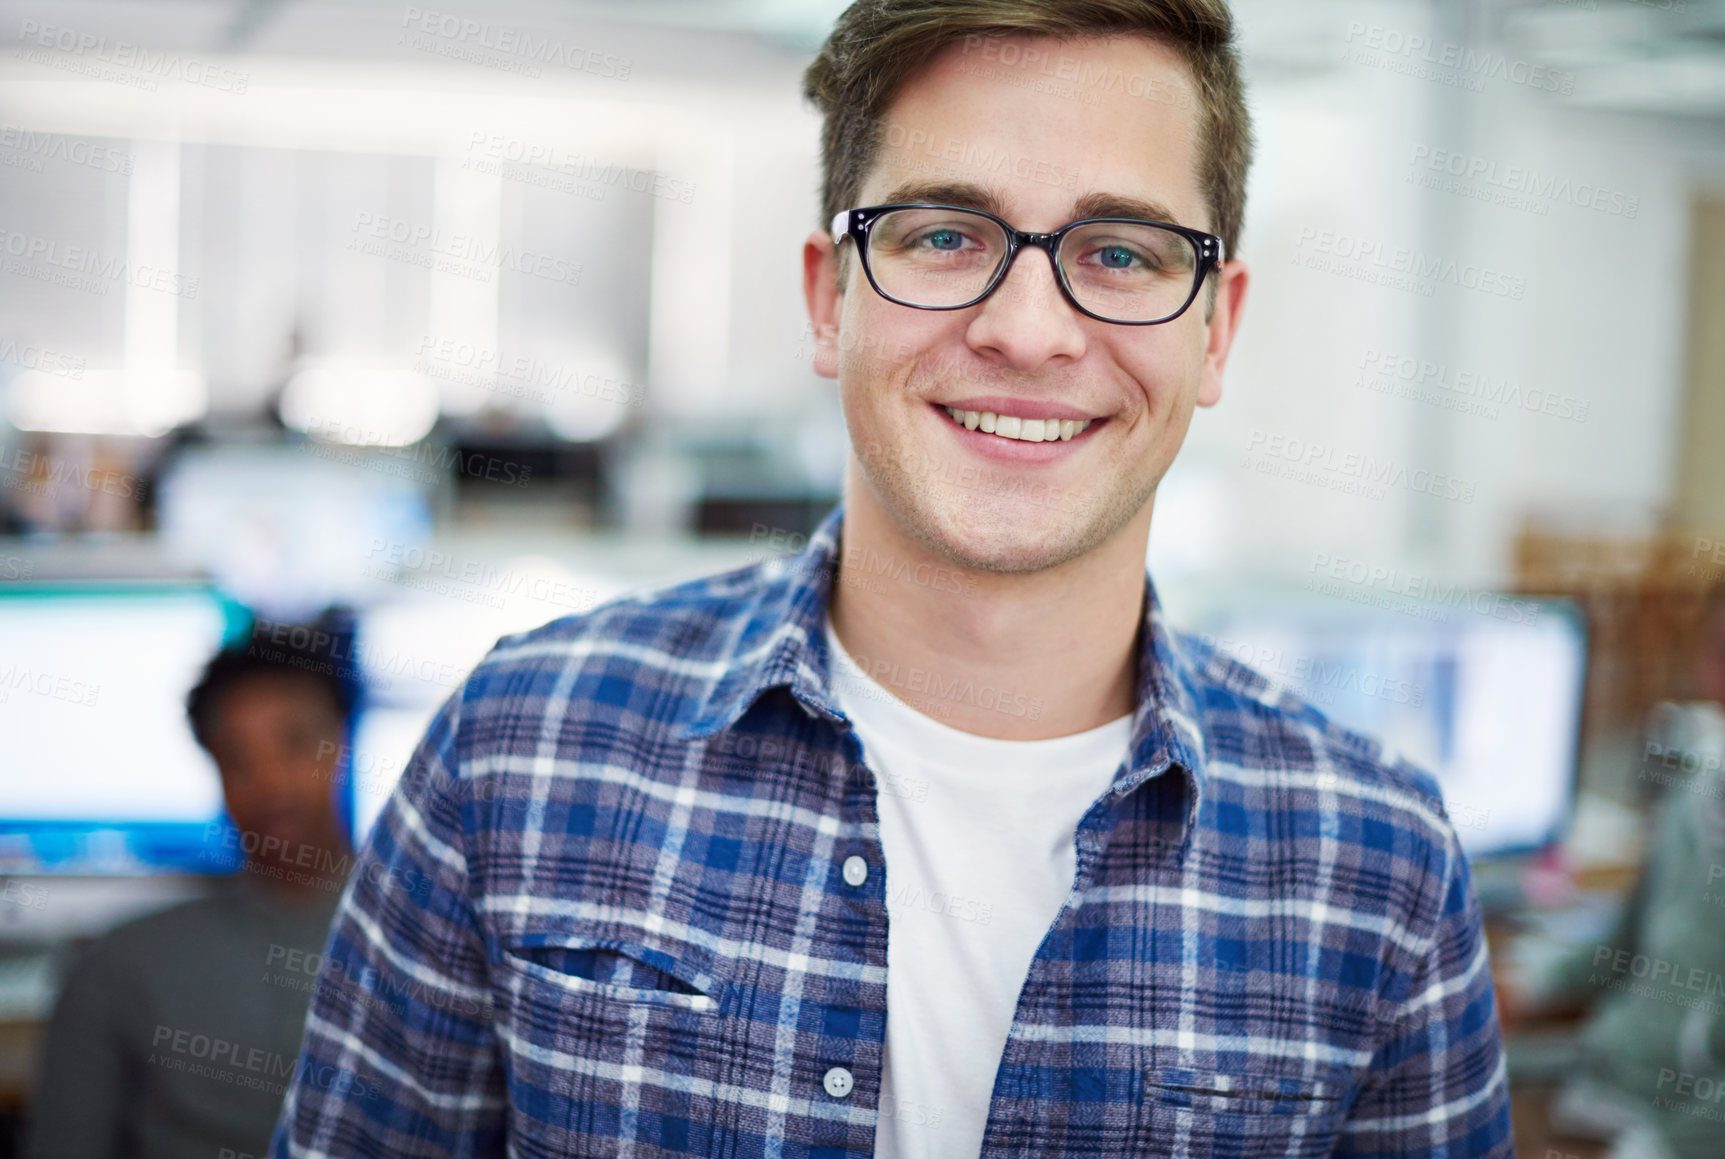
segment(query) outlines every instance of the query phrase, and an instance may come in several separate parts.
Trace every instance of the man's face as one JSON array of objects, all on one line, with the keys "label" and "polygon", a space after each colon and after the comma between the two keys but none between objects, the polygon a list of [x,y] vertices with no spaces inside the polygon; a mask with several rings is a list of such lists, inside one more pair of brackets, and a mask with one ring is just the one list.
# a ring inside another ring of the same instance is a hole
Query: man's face
[{"label": "man's face", "polygon": [[[840,288],[830,242],[816,236],[805,252],[805,283],[817,336],[816,370],[839,381],[841,401],[863,484],[904,534],[960,566],[995,572],[1035,572],[1087,554],[1137,518],[1148,523],[1148,502],[1182,442],[1195,405],[1213,405],[1245,284],[1243,265],[1229,262],[1212,324],[1205,325],[1205,292],[1175,321],[1149,326],[1116,325],[1082,316],[1063,298],[1046,252],[1026,249],[990,298],[966,310],[924,311],[889,302],[870,287],[853,252]],[[1050,232],[1082,216],[1146,217],[1214,232],[1196,176],[1196,94],[1188,70],[1171,50],[1139,37],[1073,41],[1024,37],[1007,39],[999,53],[965,41],[951,45],[903,86],[886,115],[881,150],[856,204],[925,201],[986,209],[1025,231]],[[947,415],[947,406],[1034,417],[1049,408],[1092,425],[1073,440],[1029,443],[965,428]],[[1040,69],[1002,61],[1077,61],[1078,75],[1130,77],[1132,84],[1067,86],[1073,94],[1037,92]]]},{"label": "man's face", "polygon": [[290,673],[248,675],[223,691],[215,705],[207,741],[220,773],[229,814],[242,834],[257,835],[246,844],[255,849],[254,860],[316,867],[315,850],[342,848],[345,841],[334,809],[332,777],[344,736],[342,717],[325,689],[314,679]]}]

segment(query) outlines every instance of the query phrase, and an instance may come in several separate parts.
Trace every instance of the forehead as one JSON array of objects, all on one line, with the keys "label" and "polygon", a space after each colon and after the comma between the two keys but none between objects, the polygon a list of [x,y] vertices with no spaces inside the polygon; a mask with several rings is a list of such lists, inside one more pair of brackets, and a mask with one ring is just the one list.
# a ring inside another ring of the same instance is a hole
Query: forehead
[{"label": "forehead", "polygon": [[211,731],[219,731],[224,722],[239,718],[250,720],[261,715],[275,715],[310,710],[339,710],[333,692],[317,677],[307,673],[285,669],[247,672],[236,677],[215,696]]},{"label": "forehead", "polygon": [[1124,35],[1070,40],[1042,36],[968,37],[947,45],[901,86],[883,117],[879,150],[862,189],[862,204],[899,200],[948,200],[940,194],[976,192],[1021,229],[1051,229],[1110,199],[1163,209],[1157,218],[1211,230],[1197,174],[1198,100],[1190,69],[1172,48],[1142,36]]}]

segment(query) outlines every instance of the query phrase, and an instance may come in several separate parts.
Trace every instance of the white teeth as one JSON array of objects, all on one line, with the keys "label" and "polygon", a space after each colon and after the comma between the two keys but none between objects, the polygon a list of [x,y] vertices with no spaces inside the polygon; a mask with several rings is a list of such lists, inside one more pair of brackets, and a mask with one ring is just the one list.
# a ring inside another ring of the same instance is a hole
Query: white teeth
[{"label": "white teeth", "polygon": [[971,430],[977,430],[1020,441],[1036,442],[1061,440],[1067,441],[1084,431],[1093,420],[1022,419],[1016,416],[1000,416],[993,412],[961,411],[953,407],[943,407],[953,420]]}]

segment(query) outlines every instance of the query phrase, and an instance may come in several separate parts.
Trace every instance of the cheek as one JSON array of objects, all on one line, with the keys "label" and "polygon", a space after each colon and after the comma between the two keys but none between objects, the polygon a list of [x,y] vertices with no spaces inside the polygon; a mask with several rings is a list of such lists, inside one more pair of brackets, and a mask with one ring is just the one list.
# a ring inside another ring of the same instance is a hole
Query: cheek
[{"label": "cheek", "polygon": [[1200,334],[1190,334],[1184,327],[1178,331],[1150,334],[1117,353],[1117,362],[1138,387],[1143,404],[1151,417],[1164,420],[1179,410],[1194,406],[1202,376],[1204,353]]},{"label": "cheek", "polygon": [[1141,361],[1137,364],[1121,364],[1124,371],[1137,413],[1129,413],[1127,418],[1137,421],[1149,420],[1158,423],[1164,422],[1174,410],[1180,391],[1181,375],[1164,361]]},{"label": "cheek", "polygon": [[845,297],[837,354],[841,382],[865,387],[873,391],[883,384],[902,386],[926,357],[939,361],[947,352],[961,349],[964,342],[963,321],[950,313],[916,310],[885,301],[865,283]]},{"label": "cheek", "polygon": [[238,787],[230,786],[225,790],[224,795],[228,811],[236,826],[243,831],[255,829],[254,823],[267,799],[249,787]]}]

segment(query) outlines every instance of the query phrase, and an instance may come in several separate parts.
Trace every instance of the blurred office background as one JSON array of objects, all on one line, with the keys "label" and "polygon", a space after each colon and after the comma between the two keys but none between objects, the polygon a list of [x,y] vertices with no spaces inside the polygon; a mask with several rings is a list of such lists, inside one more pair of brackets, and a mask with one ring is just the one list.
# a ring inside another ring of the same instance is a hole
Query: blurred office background
[{"label": "blurred office background", "polygon": [[[790,551],[838,498],[847,442],[833,384],[812,374],[799,251],[816,218],[817,120],[799,99],[799,74],[843,4],[830,0],[517,0],[441,8],[345,0],[0,0],[0,686],[0,939],[0,1112],[14,1129],[31,1107],[33,1051],[68,950],[123,919],[203,888],[181,848],[140,838],[150,824],[196,833],[221,810],[214,772],[176,714],[203,660],[248,617],[295,624],[337,606],[365,697],[352,737],[351,821],[360,838],[430,712],[498,635],[583,609],[635,585],[664,583]],[[1394,733],[1439,771],[1506,938],[1538,939],[1517,916],[1546,903],[1585,932],[1634,876],[1658,782],[1645,774],[1645,723],[1658,703],[1693,698],[1688,649],[1703,591],[1725,573],[1725,8],[1723,0],[1236,0],[1259,144],[1243,237],[1252,290],[1221,406],[1200,414],[1158,500],[1149,562],[1170,611],[1352,722]]]}]

